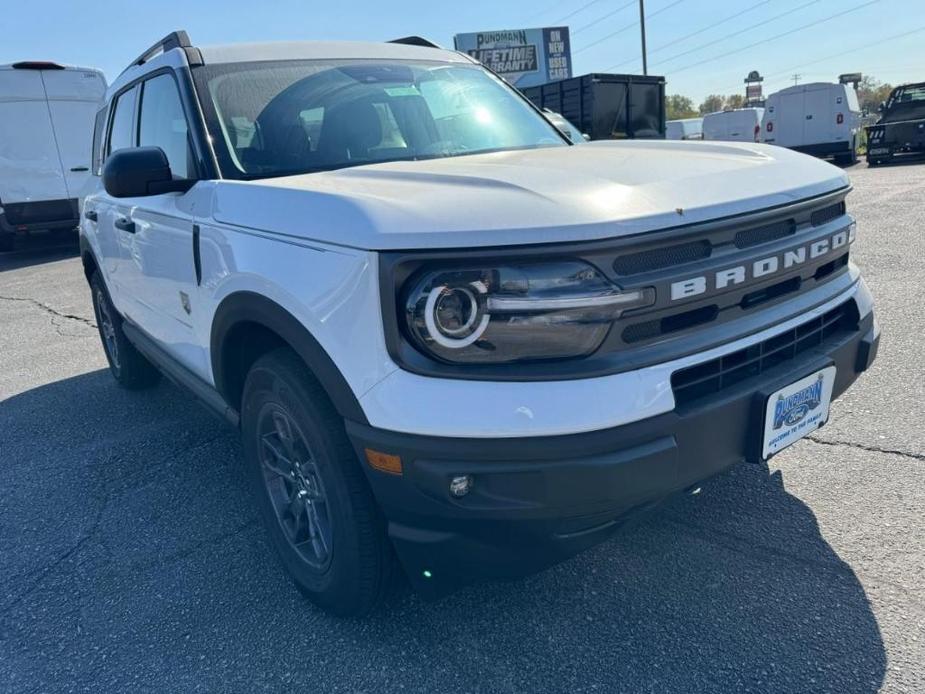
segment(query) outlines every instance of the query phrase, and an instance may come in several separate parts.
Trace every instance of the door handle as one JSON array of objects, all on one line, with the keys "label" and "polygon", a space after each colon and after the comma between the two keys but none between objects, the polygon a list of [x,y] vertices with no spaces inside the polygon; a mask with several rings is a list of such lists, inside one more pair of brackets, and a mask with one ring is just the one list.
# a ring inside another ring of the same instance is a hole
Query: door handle
[{"label": "door handle", "polygon": [[84,211],[84,217],[90,221],[94,222],[98,222],[98,214],[96,210],[91,210]]},{"label": "door handle", "polygon": [[72,172],[85,172],[89,171],[89,168],[85,166],[77,166],[79,167],[74,167],[70,168],[71,173]]},{"label": "door handle", "polygon": [[136,227],[134,222],[128,218],[124,217],[118,217],[114,223],[115,227],[126,232],[135,234]]}]

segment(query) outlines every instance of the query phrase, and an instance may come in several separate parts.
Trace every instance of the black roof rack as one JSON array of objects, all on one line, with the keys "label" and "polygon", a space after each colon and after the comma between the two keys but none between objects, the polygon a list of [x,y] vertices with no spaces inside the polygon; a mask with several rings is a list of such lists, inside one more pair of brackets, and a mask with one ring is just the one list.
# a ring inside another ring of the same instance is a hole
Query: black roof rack
[{"label": "black roof rack", "polygon": [[408,36],[388,41],[388,43],[400,44],[424,47],[435,48],[439,49],[442,47],[428,39],[418,36]]},{"label": "black roof rack", "polygon": [[190,48],[192,45],[186,31],[180,30],[172,32],[154,44],[137,58],[131,62],[129,67],[143,64],[155,56],[166,52],[175,48]]}]

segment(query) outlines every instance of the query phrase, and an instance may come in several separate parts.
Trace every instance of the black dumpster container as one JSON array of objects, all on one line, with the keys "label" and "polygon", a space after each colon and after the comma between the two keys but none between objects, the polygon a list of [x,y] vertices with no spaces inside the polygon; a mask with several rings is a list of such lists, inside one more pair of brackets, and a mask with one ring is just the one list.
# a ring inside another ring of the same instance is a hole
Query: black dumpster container
[{"label": "black dumpster container", "polygon": [[665,138],[665,77],[598,73],[593,73],[523,89],[524,95],[540,108],[547,108],[562,114],[592,139]]}]

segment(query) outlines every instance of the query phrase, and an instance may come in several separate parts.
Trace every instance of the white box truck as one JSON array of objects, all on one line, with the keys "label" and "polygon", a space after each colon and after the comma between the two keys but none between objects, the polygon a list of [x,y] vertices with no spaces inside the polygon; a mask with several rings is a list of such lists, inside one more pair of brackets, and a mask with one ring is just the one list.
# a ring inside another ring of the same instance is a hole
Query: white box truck
[{"label": "white box truck", "polygon": [[90,68],[64,66],[49,62],[27,61],[0,66],[0,250],[11,250],[17,234],[58,229],[76,229],[79,221],[77,198],[90,173],[94,116],[108,85],[101,71]]},{"label": "white box truck", "polygon": [[857,142],[860,124],[860,108],[855,90],[850,85],[831,83],[811,83],[796,85],[768,95],[762,126],[762,141],[821,157],[834,157],[838,163],[849,164],[856,162]]},{"label": "white box truck", "polygon": [[703,140],[750,142],[758,142],[764,109],[757,107],[753,107],[716,112],[705,115],[703,121]]}]

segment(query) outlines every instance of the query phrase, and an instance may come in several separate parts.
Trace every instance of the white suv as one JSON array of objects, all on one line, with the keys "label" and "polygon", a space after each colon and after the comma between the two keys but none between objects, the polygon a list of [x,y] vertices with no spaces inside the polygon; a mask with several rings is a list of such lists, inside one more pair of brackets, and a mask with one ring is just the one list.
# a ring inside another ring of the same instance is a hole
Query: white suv
[{"label": "white suv", "polygon": [[850,187],[843,171],[801,154],[756,144],[640,141],[598,142],[573,146],[522,96],[468,57],[409,38],[390,43],[289,43],[196,48],[178,31],[142,55],[111,86],[95,132],[95,190],[83,200],[82,253],[107,358],[117,382],[131,389],[150,385],[164,372],[240,429],[258,505],[283,564],[309,598],[339,614],[361,614],[375,605],[400,565],[416,588],[432,598],[476,579],[518,576],[547,566],[607,538],[624,518],[743,460],[761,461],[826,422],[830,399],[842,393],[875,358],[879,337],[869,292],[848,256],[855,226],[844,205]]}]

